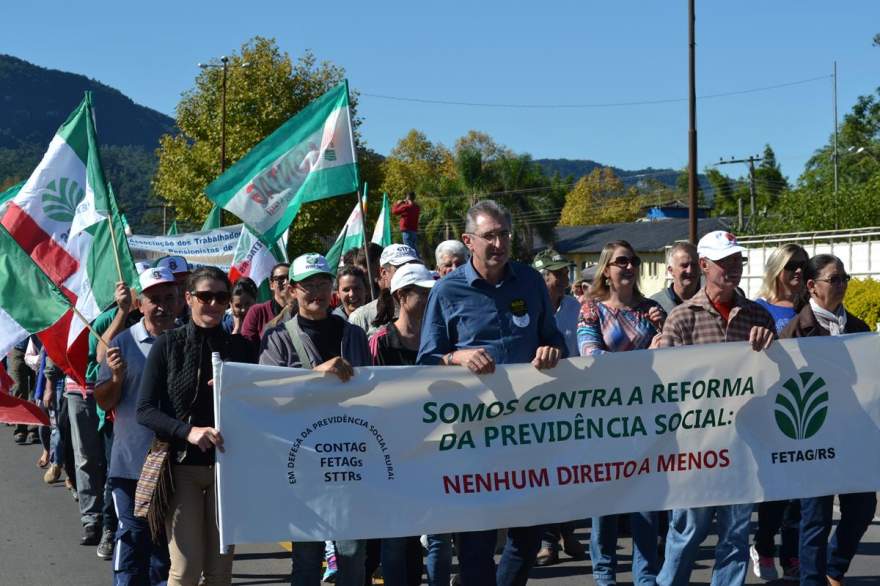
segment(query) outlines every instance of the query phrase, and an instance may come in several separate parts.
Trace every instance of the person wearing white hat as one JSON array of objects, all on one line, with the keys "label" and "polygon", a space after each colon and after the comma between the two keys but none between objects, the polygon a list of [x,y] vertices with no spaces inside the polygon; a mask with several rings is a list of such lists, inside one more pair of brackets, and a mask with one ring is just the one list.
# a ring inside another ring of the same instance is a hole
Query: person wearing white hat
[{"label": "person wearing white hat", "polygon": [[[743,268],[743,247],[739,245],[734,235],[724,231],[713,231],[700,238],[697,249],[705,284],[696,294],[673,309],[664,324],[659,346],[668,347],[725,342],[748,341],[754,350],[759,351],[768,348],[776,334],[774,320],[768,312],[758,304],[745,298],[738,290]],[[673,510],[667,537],[664,563],[656,579],[657,586],[684,586],[690,583],[690,577],[700,545],[707,535],[714,517],[717,521],[719,538],[711,585],[715,586],[744,584],[749,560],[749,533],[752,504],[739,504]]]},{"label": "person wearing white hat", "polygon": [[138,302],[143,317],[135,324],[112,338],[97,378],[94,394],[97,404],[106,411],[115,410],[113,448],[108,466],[108,480],[119,524],[115,537],[114,583],[134,583],[143,576],[152,575],[162,579],[167,579],[169,565],[167,543],[154,544],[146,519],[134,517],[134,495],[138,479],[153,436],[153,432],[136,422],[136,406],[142,375],[149,350],[159,335],[174,327],[178,302],[178,289],[174,276],[168,268],[147,268],[139,277],[141,291]]},{"label": "person wearing white hat", "polygon": [[[381,297],[378,307],[377,321],[387,321],[371,337],[369,343],[373,366],[410,366],[416,364],[423,316],[429,292],[436,282],[428,268],[421,264],[407,264],[400,267],[393,275],[390,286],[390,295]],[[414,576],[421,576],[422,563],[418,536],[381,539],[381,560],[383,576],[387,584],[409,584],[414,582]],[[394,318],[396,307],[398,316]],[[418,552],[417,556],[411,552]]]},{"label": "person wearing white hat", "polygon": [[[370,356],[365,333],[361,328],[352,325],[343,318],[328,312],[332,291],[333,273],[325,258],[321,254],[309,253],[295,258],[290,268],[291,290],[297,301],[297,315],[265,333],[259,363],[267,365],[309,369],[336,375],[343,383],[354,375],[354,367],[370,365]],[[366,543],[362,540],[337,540],[336,545],[337,572],[336,584],[359,585],[364,584]],[[325,545],[323,541],[297,542],[291,553],[293,563],[292,584],[317,584],[320,580]]]},{"label": "person wearing white hat", "polygon": [[389,293],[391,280],[397,270],[401,267],[412,263],[423,264],[416,250],[409,246],[402,244],[391,244],[383,249],[380,259],[379,280],[380,294],[378,298],[360,307],[349,315],[349,322],[363,329],[368,336],[373,335],[382,323],[376,324],[379,300],[383,295],[387,297]]}]

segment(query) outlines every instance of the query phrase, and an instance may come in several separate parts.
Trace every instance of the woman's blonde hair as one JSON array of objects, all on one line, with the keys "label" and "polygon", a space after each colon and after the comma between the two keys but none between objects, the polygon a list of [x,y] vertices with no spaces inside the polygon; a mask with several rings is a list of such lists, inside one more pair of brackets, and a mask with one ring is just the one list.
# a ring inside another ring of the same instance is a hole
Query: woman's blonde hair
[{"label": "woman's blonde hair", "polygon": [[[776,248],[771,254],[766,262],[763,280],[761,288],[758,293],[758,297],[766,299],[768,302],[773,303],[780,301],[780,295],[778,277],[783,271],[786,264],[796,255],[801,254],[805,261],[809,260],[809,256],[801,246],[789,243]],[[795,305],[798,306],[801,299],[794,299]],[[801,297],[805,298],[805,294],[802,292]]]},{"label": "woman's blonde hair", "polygon": [[[624,240],[610,241],[603,248],[599,257],[594,277],[589,289],[589,296],[596,299],[605,300],[610,296],[610,288],[604,273],[612,261],[615,250],[620,247],[625,248],[630,252],[632,256],[637,256],[631,244]],[[634,285],[634,293],[636,297],[641,297],[641,293],[639,289],[640,271],[638,267],[634,267],[637,275],[636,282]]]}]

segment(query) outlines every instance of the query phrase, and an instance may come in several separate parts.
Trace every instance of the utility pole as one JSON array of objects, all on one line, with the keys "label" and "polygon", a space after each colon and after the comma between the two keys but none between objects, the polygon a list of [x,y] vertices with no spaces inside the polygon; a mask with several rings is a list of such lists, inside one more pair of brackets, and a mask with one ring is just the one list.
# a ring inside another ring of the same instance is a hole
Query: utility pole
[{"label": "utility pole", "polygon": [[[756,192],[755,169],[755,163],[764,159],[755,155],[750,157],[742,159],[719,160],[714,166],[730,164],[736,164],[743,163],[748,164],[749,170],[750,213],[749,222],[750,227],[754,227],[754,219],[756,211]],[[743,215],[743,205],[742,198],[738,196],[738,230],[742,230],[744,226]]]},{"label": "utility pole", "polygon": [[[221,175],[225,171],[226,167],[226,105],[227,79],[229,60],[228,56],[220,56],[219,63],[198,63],[198,67],[202,69],[216,68],[222,70],[221,103],[221,139],[220,170]],[[250,62],[242,62],[239,67],[244,68],[249,66]]]},{"label": "utility pole", "polygon": [[698,189],[697,166],[697,145],[696,112],[695,63],[695,0],[689,0],[688,5],[689,33],[689,122],[688,145],[689,156],[688,161],[689,237],[692,244],[697,244],[697,193]]},{"label": "utility pole", "polygon": [[834,213],[834,227],[838,230],[838,219],[839,215],[837,209],[839,204],[838,199],[838,186],[839,164],[838,141],[838,125],[837,102],[837,64],[835,60],[833,63],[833,105],[834,127],[833,162],[833,171]]}]

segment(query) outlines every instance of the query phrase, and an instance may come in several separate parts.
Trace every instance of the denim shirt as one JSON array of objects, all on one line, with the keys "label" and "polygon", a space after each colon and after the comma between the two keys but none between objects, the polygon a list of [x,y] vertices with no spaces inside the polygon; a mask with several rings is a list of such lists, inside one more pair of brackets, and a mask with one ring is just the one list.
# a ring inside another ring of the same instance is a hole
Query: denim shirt
[{"label": "denim shirt", "polygon": [[493,285],[484,280],[469,262],[437,281],[428,298],[421,335],[418,364],[428,365],[441,363],[443,356],[454,350],[485,348],[498,365],[532,362],[538,347],[550,345],[559,348],[563,356],[568,356],[565,341],[556,324],[555,314],[543,279],[537,271],[522,263],[510,261],[505,270],[505,275],[500,284]]}]

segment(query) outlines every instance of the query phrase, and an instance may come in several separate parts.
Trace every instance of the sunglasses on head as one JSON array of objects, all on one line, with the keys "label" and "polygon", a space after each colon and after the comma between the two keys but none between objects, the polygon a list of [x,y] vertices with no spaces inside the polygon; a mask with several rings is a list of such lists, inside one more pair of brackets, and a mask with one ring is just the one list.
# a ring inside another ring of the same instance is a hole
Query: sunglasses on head
[{"label": "sunglasses on head", "polygon": [[198,299],[203,304],[207,305],[216,303],[218,305],[227,305],[230,300],[230,294],[226,291],[191,291],[190,294]]},{"label": "sunglasses on head", "polygon": [[608,263],[623,269],[631,264],[635,268],[639,267],[641,263],[640,257],[636,256],[628,257],[630,256],[618,256]]}]

